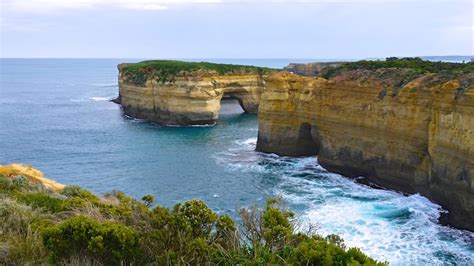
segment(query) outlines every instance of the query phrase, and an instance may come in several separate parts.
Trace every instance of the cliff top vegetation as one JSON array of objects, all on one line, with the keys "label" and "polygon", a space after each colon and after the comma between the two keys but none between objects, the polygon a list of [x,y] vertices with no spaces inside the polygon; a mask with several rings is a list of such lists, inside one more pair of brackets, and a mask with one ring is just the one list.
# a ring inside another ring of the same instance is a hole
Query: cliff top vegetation
[{"label": "cliff top vegetation", "polygon": [[410,69],[420,74],[427,73],[433,73],[448,72],[450,73],[461,74],[474,71],[474,62],[462,63],[443,62],[439,61],[437,62],[425,60],[418,57],[410,57],[404,58],[390,57],[383,61],[377,60],[364,60],[353,62],[347,62],[335,67],[330,67],[324,70],[322,74],[323,78],[330,78],[344,71],[357,70],[361,69],[366,70],[375,70],[387,68]]},{"label": "cliff top vegetation", "polygon": [[128,76],[130,82],[140,84],[144,84],[148,78],[152,77],[164,83],[165,82],[173,81],[174,77],[179,73],[183,71],[189,72],[191,71],[202,70],[215,71],[219,74],[222,75],[230,73],[238,73],[242,72],[249,73],[257,73],[261,74],[278,70],[266,67],[261,67],[246,65],[223,64],[204,62],[189,62],[173,60],[149,60],[136,63],[123,64],[121,68],[124,74]]},{"label": "cliff top vegetation", "polygon": [[22,176],[4,176],[0,174],[0,264],[5,265],[45,264],[74,265],[201,265],[236,265],[294,264],[299,265],[382,265],[356,248],[347,248],[340,237],[336,235],[320,236],[310,229],[304,233],[298,230],[298,224],[293,214],[279,198],[268,200],[266,206],[240,209],[241,224],[237,224],[229,215],[216,213],[199,200],[190,200],[170,208],[154,205],[154,197],[148,194],[138,201],[120,192],[113,192],[102,196],[98,196],[77,186],[67,186],[60,192],[54,192],[39,184],[32,183]]}]

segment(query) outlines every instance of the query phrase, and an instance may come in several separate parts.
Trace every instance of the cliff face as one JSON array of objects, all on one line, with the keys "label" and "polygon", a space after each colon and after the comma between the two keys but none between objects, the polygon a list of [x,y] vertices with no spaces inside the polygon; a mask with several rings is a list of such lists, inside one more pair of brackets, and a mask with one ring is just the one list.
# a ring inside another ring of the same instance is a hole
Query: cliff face
[{"label": "cliff face", "polygon": [[213,124],[217,120],[220,107],[220,102],[223,96],[237,98],[245,112],[256,113],[260,100],[260,96],[263,90],[263,74],[258,71],[235,71],[231,73],[221,74],[212,70],[204,70],[182,71],[173,76],[171,80],[160,81],[160,77],[145,73],[143,82],[135,82],[124,69],[125,65],[119,65],[119,87],[120,93],[119,100],[125,113],[132,117],[145,119],[167,125],[182,125]]},{"label": "cliff face", "polygon": [[340,66],[343,62],[326,62],[322,63],[309,63],[305,64],[301,63],[291,63],[283,69],[285,70],[292,73],[304,76],[317,76],[327,68]]},{"label": "cliff face", "polygon": [[292,156],[317,155],[321,165],[329,170],[348,176],[364,176],[368,182],[410,193],[421,193],[449,210],[446,221],[458,227],[474,230],[474,72],[456,76],[439,74],[416,74],[409,70],[380,69],[376,70],[365,70],[345,71],[330,79],[303,77],[287,73],[274,74],[267,78],[259,109],[259,132],[257,150]]}]

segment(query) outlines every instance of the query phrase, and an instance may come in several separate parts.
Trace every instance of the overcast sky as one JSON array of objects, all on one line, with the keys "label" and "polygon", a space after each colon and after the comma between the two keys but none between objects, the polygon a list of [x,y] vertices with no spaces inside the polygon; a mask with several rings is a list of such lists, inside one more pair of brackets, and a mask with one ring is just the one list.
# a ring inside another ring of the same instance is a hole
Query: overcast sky
[{"label": "overcast sky", "polygon": [[204,0],[198,1],[126,0],[0,0],[1,16],[0,30],[1,57],[35,57],[166,58],[335,58],[354,59],[372,57],[429,55],[474,55],[474,34],[473,1],[401,0],[378,1],[374,0],[333,1],[329,0],[297,1],[248,1]]}]

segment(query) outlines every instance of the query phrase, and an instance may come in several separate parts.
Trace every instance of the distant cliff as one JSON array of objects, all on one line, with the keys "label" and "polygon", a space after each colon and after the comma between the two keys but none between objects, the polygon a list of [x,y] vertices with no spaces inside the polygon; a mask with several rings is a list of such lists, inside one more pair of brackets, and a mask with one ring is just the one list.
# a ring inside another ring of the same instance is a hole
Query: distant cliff
[{"label": "distant cliff", "polygon": [[134,64],[119,64],[119,96],[117,100],[122,106],[125,113],[132,117],[145,119],[167,125],[182,125],[213,124],[217,120],[220,107],[220,102],[223,96],[237,99],[245,112],[256,113],[264,84],[263,79],[266,74],[273,71],[272,69],[247,66],[205,63],[195,63],[176,61],[159,60],[155,61],[146,61]]},{"label": "distant cliff", "polygon": [[343,63],[341,62],[324,62],[320,63],[309,63],[305,64],[291,63],[283,69],[285,70],[292,73],[304,76],[318,76],[322,74],[326,69],[339,66]]},{"label": "distant cliff", "polygon": [[[471,66],[457,70],[440,70],[434,65],[433,73],[417,67],[385,68],[383,64],[361,63],[332,69],[323,74],[329,79],[304,77],[288,73],[276,73],[267,78],[259,109],[259,130],[257,150],[292,156],[317,155],[321,165],[329,170],[348,176],[364,176],[368,182],[410,193],[421,193],[449,210],[445,220],[458,227],[474,230],[474,72]],[[447,68],[457,68],[448,64]]]}]

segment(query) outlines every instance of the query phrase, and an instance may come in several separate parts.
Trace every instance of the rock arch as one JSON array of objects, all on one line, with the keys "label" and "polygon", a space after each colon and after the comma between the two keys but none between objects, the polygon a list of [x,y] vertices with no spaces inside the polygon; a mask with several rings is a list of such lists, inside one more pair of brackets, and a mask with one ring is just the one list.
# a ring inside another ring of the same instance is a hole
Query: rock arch
[{"label": "rock arch", "polygon": [[303,156],[316,155],[319,153],[320,147],[319,140],[314,138],[313,135],[317,135],[316,132],[309,123],[302,123],[299,128],[297,140],[297,149],[299,150],[299,154]]}]

